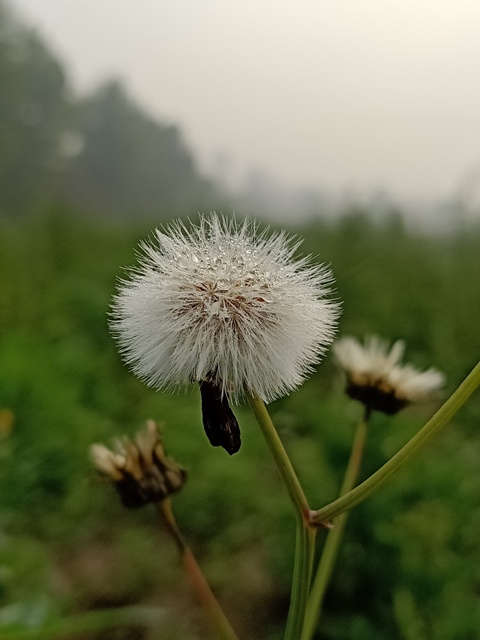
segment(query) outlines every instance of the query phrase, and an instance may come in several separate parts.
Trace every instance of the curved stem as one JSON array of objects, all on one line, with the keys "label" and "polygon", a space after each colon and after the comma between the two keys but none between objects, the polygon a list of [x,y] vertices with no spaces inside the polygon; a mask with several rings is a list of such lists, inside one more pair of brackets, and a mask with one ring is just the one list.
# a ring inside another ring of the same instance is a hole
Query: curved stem
[{"label": "curved stem", "polygon": [[306,497],[286,452],[271,419],[265,406],[262,400],[254,396],[250,396],[249,401],[258,423],[261,428],[268,445],[273,456],[278,470],[286,487],[297,512],[304,521],[308,522],[310,510]]},{"label": "curved stem", "polygon": [[168,528],[169,532],[173,538],[181,555],[187,546],[187,544],[176,522],[173,512],[170,499],[167,498],[156,504],[158,512],[163,518]]},{"label": "curved stem", "polygon": [[428,444],[456,413],[480,384],[480,361],[452,395],[412,439],[396,454],[376,472],[366,480],[348,493],[319,510],[312,512],[312,521],[318,524],[326,522],[357,505],[383,485],[386,480],[401,468],[416,454]]},{"label": "curved stem", "polygon": [[225,640],[238,640],[237,636],[220,606],[211,589],[192,552],[186,543],[181,533],[175,520],[171,506],[171,501],[167,498],[157,505],[159,511],[163,517],[168,527],[169,531],[176,543],[180,553],[184,567],[189,578],[192,586],[200,602],[210,616],[212,622],[217,631],[219,637]]},{"label": "curved stem", "polygon": [[285,636],[285,640],[300,640],[304,622],[311,576],[316,532],[316,527],[310,519],[310,509],[305,495],[286,452],[265,406],[259,398],[253,396],[249,398],[250,404],[272,454],[278,470],[286,487],[295,510],[296,516],[296,537],[294,571],[292,582],[292,592]]},{"label": "curved stem", "polygon": [[[334,528],[328,531],[325,543],[318,567],[308,600],[304,626],[301,640],[308,640],[312,638],[321,616],[324,597],[331,577],[348,516],[348,512],[344,512],[339,518]],[[357,427],[348,464],[340,491],[340,497],[352,489],[356,482],[360,468],[366,436],[369,413],[366,409],[365,415]]]}]

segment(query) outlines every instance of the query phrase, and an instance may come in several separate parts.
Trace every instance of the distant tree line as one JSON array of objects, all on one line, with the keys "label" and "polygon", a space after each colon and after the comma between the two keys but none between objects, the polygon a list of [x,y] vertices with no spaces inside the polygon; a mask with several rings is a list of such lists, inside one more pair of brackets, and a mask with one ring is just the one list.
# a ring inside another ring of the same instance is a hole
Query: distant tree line
[{"label": "distant tree line", "polygon": [[77,99],[72,94],[64,67],[35,31],[25,26],[5,3],[0,0],[0,214],[16,215],[57,202],[97,214],[124,216],[173,213],[200,206],[209,199],[213,191],[213,184],[199,174],[192,154],[185,144],[178,127],[161,124],[147,115],[131,99],[119,81],[108,82],[83,99]]}]

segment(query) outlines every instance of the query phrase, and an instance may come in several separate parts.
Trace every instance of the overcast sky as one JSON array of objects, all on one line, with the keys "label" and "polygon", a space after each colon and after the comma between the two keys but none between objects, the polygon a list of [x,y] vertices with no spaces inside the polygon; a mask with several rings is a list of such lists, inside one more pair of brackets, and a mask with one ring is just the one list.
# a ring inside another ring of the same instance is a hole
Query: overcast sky
[{"label": "overcast sky", "polygon": [[155,116],[180,125],[202,166],[210,168],[220,153],[231,157],[232,172],[243,173],[249,168],[261,168],[288,184],[337,189],[347,186],[361,190],[383,187],[398,196],[440,196],[450,194],[480,158],[480,0],[13,0],[13,4],[43,33],[66,62],[76,90],[83,91],[110,76],[123,77],[135,98]]}]

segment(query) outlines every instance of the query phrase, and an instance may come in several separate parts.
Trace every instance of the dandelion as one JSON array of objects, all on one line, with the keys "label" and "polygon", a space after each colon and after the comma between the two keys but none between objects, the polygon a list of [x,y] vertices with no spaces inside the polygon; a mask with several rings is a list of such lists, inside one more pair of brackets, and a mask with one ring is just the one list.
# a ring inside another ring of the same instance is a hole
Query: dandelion
[{"label": "dandelion", "polygon": [[165,453],[163,444],[156,422],[149,420],[145,429],[138,433],[134,441],[124,438],[117,440],[113,451],[100,444],[93,444],[90,449],[91,457],[96,469],[114,483],[124,506],[134,508],[150,503],[160,502],[181,489],[186,479],[186,472],[176,461]]},{"label": "dandelion", "polygon": [[421,372],[409,364],[404,365],[400,364],[405,348],[405,342],[398,340],[390,349],[387,342],[375,336],[367,337],[364,345],[352,337],[344,337],[334,342],[333,349],[336,359],[347,375],[346,393],[352,398],[361,402],[370,410],[377,410],[389,415],[393,415],[408,405],[428,400],[443,386],[445,379],[442,373],[433,368]]},{"label": "dandelion", "polygon": [[[162,230],[156,230],[154,241],[142,243],[143,253],[139,265],[121,285],[113,303],[111,326],[126,361],[140,378],[154,388],[171,390],[195,382],[201,383],[205,423],[210,403],[205,396],[216,396],[217,412],[226,413],[229,399],[237,402],[244,397],[256,396],[267,402],[284,395],[300,385],[318,362],[333,339],[339,310],[338,304],[327,299],[333,279],[328,267],[313,264],[309,258],[293,259],[300,242],[292,240],[283,231],[267,236],[265,232],[258,234],[256,224],[247,220],[242,223],[214,215],[201,217],[199,226],[188,229],[179,221]],[[233,448],[240,446],[235,426],[231,414],[229,428]]]}]

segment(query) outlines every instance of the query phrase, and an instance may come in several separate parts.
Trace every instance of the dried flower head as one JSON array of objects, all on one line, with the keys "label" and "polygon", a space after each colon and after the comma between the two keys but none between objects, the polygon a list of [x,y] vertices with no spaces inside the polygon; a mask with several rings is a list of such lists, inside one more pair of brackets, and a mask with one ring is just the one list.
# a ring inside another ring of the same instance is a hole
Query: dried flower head
[{"label": "dried flower head", "polygon": [[346,393],[352,398],[361,402],[370,410],[378,410],[391,416],[410,404],[428,400],[443,386],[445,379],[443,374],[433,368],[421,372],[411,365],[403,365],[399,364],[404,352],[405,345],[403,341],[396,341],[389,350],[388,343],[373,335],[365,339],[364,345],[352,337],[344,337],[334,342],[333,349],[336,359],[347,375]]},{"label": "dried flower head", "polygon": [[135,373],[150,385],[162,389],[171,389],[196,381],[207,381],[219,389],[222,395],[237,400],[252,393],[267,402],[282,396],[299,385],[319,360],[333,338],[340,306],[327,299],[332,281],[332,274],[326,267],[312,264],[308,258],[293,261],[293,255],[300,243],[294,242],[283,232],[268,236],[264,233],[258,234],[254,223],[247,221],[240,223],[214,214],[200,219],[200,225],[189,230],[180,221],[155,232],[155,242],[142,244],[144,255],[130,279],[122,282],[113,304],[111,325],[124,357]]},{"label": "dried flower head", "polygon": [[131,508],[136,508],[146,504],[159,502],[181,489],[186,479],[186,471],[172,458],[166,455],[160,434],[156,422],[149,420],[145,429],[137,434],[134,441],[124,438],[117,440],[113,451],[100,444],[93,444],[90,449],[91,456],[96,469],[114,483],[124,506]]}]

